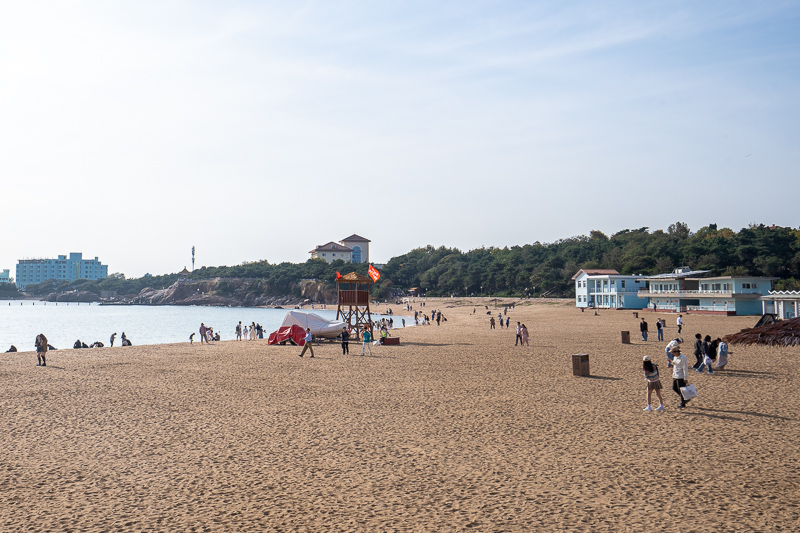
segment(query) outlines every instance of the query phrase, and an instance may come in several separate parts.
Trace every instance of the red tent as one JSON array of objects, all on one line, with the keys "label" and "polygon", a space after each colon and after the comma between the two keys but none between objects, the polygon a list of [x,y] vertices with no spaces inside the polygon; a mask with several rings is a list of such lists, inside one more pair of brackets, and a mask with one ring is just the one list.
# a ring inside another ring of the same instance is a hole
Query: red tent
[{"label": "red tent", "polygon": [[293,325],[279,328],[278,330],[270,334],[268,338],[268,345],[280,344],[278,343],[284,344],[287,342],[300,346],[304,346],[306,333],[304,329],[298,325],[294,324]]}]

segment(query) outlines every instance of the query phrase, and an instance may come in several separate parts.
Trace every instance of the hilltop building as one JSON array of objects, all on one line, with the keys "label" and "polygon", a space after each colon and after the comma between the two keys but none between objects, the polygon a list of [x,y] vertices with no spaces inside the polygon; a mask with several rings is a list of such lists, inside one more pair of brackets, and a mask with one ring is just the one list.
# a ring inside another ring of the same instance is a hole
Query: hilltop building
[{"label": "hilltop building", "polygon": [[10,283],[10,271],[9,269],[5,269],[1,271],[0,272],[0,284],[4,283],[6,284]]},{"label": "hilltop building", "polygon": [[640,290],[644,287],[644,276],[636,275],[622,275],[614,269],[581,269],[572,277],[576,285],[576,307],[581,308],[641,309],[645,307],[647,301],[639,297]]},{"label": "hilltop building", "polygon": [[329,242],[323,245],[319,245],[314,249],[309,252],[312,258],[320,258],[330,263],[337,260],[341,260],[345,262],[362,263],[369,263],[369,244],[371,241],[355,234],[338,242]]},{"label": "hilltop building", "polygon": [[96,256],[94,259],[82,259],[82,253],[72,253],[68,257],[60,254],[57,259],[21,259],[16,266],[16,284],[19,290],[24,290],[26,286],[49,280],[59,280],[74,281],[80,279],[93,280],[106,278],[108,274],[108,266],[101,263]]},{"label": "hilltop building", "polygon": [[647,287],[640,291],[640,297],[648,300],[648,307],[663,312],[692,312],[712,314],[739,315],[758,315],[762,313],[761,297],[769,293],[773,281],[779,278],[752,276],[734,276],[700,277],[710,271],[693,271],[687,265],[676,269],[671,273],[646,277]]}]

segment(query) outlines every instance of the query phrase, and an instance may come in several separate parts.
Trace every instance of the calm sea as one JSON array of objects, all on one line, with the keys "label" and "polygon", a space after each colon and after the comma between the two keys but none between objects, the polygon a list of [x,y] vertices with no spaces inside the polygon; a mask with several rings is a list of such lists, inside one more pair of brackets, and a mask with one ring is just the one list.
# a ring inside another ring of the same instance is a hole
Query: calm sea
[{"label": "calm sea", "polygon": [[[235,339],[235,326],[240,321],[245,325],[260,323],[265,331],[265,337],[280,326],[288,310],[284,309],[210,307],[198,306],[123,306],[82,303],[15,301],[0,300],[0,352],[7,351],[12,344],[20,351],[33,351],[35,338],[40,333],[44,333],[51,345],[59,349],[71,348],[77,338],[89,345],[96,341],[102,342],[108,347],[111,334],[117,332],[115,346],[119,346],[122,332],[136,345],[188,342],[190,333],[198,331],[201,322],[219,332],[222,340]],[[336,319],[336,309],[303,309],[329,319]],[[394,315],[394,328],[402,327],[402,318],[406,319],[406,325],[413,325],[413,318]],[[386,315],[372,314],[374,321]]]}]

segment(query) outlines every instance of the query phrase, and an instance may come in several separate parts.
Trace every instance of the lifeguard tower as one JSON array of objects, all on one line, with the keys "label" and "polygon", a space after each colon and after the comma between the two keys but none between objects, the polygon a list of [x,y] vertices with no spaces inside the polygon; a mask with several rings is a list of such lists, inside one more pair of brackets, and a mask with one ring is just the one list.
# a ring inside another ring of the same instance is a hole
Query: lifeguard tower
[{"label": "lifeguard tower", "polygon": [[338,291],[338,303],[336,319],[344,321],[352,328],[356,328],[356,331],[362,331],[366,325],[372,333],[373,327],[369,305],[369,287],[373,282],[371,278],[352,272],[336,279]]}]

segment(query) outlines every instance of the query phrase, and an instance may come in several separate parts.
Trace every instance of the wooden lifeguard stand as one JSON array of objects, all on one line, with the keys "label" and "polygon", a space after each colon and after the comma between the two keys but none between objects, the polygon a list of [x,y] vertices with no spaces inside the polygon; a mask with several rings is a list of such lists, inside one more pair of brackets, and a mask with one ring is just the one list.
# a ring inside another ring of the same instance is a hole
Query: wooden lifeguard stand
[{"label": "wooden lifeguard stand", "polygon": [[352,272],[336,279],[338,291],[338,303],[336,319],[344,321],[352,328],[356,328],[357,331],[362,331],[364,326],[367,326],[372,334],[373,327],[369,305],[369,286],[374,282],[371,278]]}]

